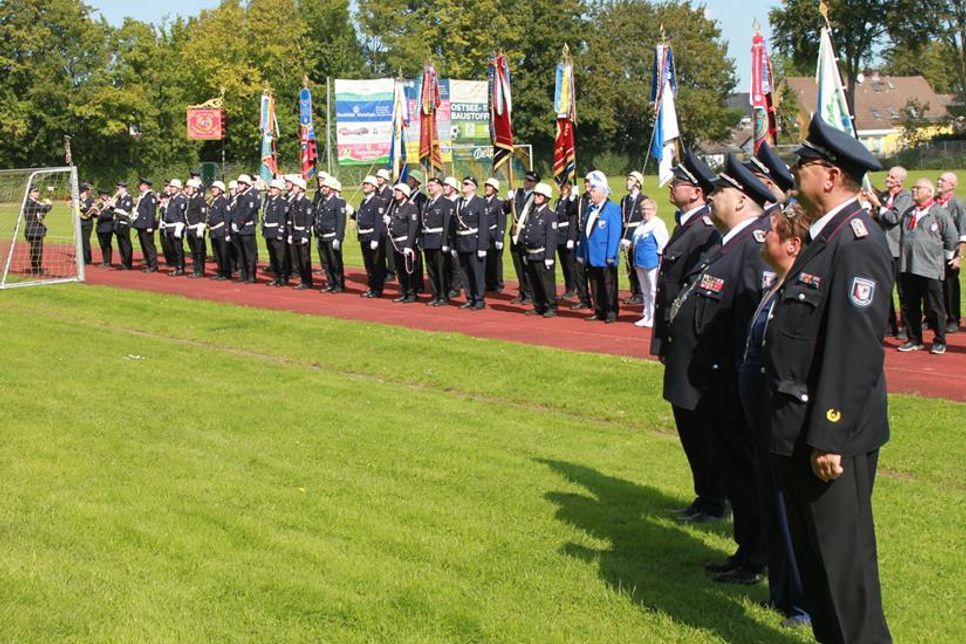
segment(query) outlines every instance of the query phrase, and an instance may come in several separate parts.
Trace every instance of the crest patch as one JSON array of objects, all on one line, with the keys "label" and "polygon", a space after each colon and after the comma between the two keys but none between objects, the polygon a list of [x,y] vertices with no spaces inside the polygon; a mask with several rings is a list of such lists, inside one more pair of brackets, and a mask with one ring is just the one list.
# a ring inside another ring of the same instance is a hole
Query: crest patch
[{"label": "crest patch", "polygon": [[869,306],[873,302],[876,283],[874,280],[860,277],[854,277],[852,281],[849,293],[849,297],[852,304],[859,308],[864,308]]},{"label": "crest patch", "polygon": [[607,224],[606,220],[600,219],[598,221],[599,229],[603,230],[607,228]]},{"label": "crest patch", "polygon": [[755,229],[753,232],[753,236],[758,243],[764,243],[766,236],[766,232],[760,229]]},{"label": "crest patch", "polygon": [[854,235],[857,239],[866,237],[869,233],[863,221],[859,219],[852,219],[850,223]]},{"label": "crest patch", "polygon": [[826,419],[830,422],[834,424],[840,422],[842,417],[842,413],[838,410],[833,408],[829,408],[826,413]]},{"label": "crest patch", "polygon": [[703,274],[698,288],[716,293],[720,293],[723,289],[725,285],[725,281],[723,279],[707,274]]}]

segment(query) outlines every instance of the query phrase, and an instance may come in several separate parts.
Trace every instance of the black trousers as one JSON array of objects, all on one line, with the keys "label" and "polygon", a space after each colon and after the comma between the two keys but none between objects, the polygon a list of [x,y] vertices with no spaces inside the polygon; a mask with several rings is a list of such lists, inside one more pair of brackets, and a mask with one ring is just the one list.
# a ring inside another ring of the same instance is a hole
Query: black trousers
[{"label": "black trousers", "polygon": [[229,250],[229,244],[223,236],[211,236],[211,242],[212,250],[217,266],[217,274],[222,277],[229,278],[231,277]]},{"label": "black trousers", "polygon": [[579,302],[589,305],[591,304],[591,297],[589,285],[589,279],[588,268],[584,263],[574,261],[574,274],[575,288]]},{"label": "black trousers", "polygon": [[489,246],[485,264],[485,287],[487,291],[500,291],[504,288],[503,271],[503,248],[497,249],[496,244],[496,240],[491,239]]},{"label": "black trousers", "polygon": [[433,300],[437,300],[448,301],[448,295],[446,265],[445,257],[449,253],[444,253],[439,249],[425,249],[425,260],[429,281],[431,293]]},{"label": "black trousers", "polygon": [[616,319],[618,314],[617,289],[617,266],[593,267],[588,268],[592,299],[595,313],[600,319]]},{"label": "black trousers", "polygon": [[424,271],[424,265],[422,253],[419,248],[413,248],[414,253],[413,260],[413,271],[411,275],[411,281],[415,293],[419,293],[424,292],[425,288]]},{"label": "black trousers", "polygon": [[533,299],[533,290],[529,280],[525,265],[525,260],[526,252],[522,244],[515,244],[511,243],[510,250],[513,263],[518,283],[519,295],[526,299]]},{"label": "black trousers", "polygon": [[897,335],[899,331],[904,325],[904,323],[900,316],[902,303],[902,292],[899,277],[899,272],[900,260],[897,256],[892,258],[893,266],[893,279],[898,295],[900,306],[900,310],[896,310],[895,299],[890,288],[889,295],[890,307],[888,323],[889,323],[889,329],[892,335]]},{"label": "black trousers", "polygon": [[186,233],[188,241],[188,245],[191,252],[192,262],[192,273],[195,275],[204,275],[206,257],[207,255],[207,245],[204,237],[198,237],[195,230],[188,230]]},{"label": "black trousers", "polygon": [[168,243],[172,257],[172,265],[178,270],[184,270],[184,265],[185,265],[183,244],[181,239],[175,236],[174,228],[167,228],[165,231],[165,237],[168,241]]},{"label": "black trousers", "polygon": [[31,272],[35,274],[40,274],[42,270],[44,237],[39,236],[37,237],[27,237],[26,240],[28,241],[30,249],[29,254],[30,258]]},{"label": "black trousers", "polygon": [[555,271],[554,266],[547,267],[543,260],[533,261],[527,260],[526,265],[529,279],[533,289],[534,310],[540,313],[557,309],[557,301],[555,283]]},{"label": "black trousers", "polygon": [[240,279],[244,282],[254,283],[256,279],[257,247],[257,241],[255,235],[239,235],[233,238],[237,240],[238,246],[240,274]]},{"label": "black trousers", "polygon": [[291,261],[289,251],[289,247],[285,239],[279,238],[267,238],[266,243],[268,251],[270,265],[272,269],[275,281],[278,283],[287,284],[291,275]]},{"label": "black trousers", "polygon": [[333,245],[333,240],[329,240],[319,239],[318,243],[321,260],[327,279],[327,285],[333,287],[345,288],[343,258],[341,248],[335,249]]},{"label": "black trousers", "polygon": [[98,242],[102,258],[102,263],[111,264],[113,257],[113,247],[112,243],[113,237],[113,232],[98,232],[97,235]]},{"label": "black trousers", "polygon": [[386,275],[385,267],[386,267],[385,261],[382,255],[384,247],[382,244],[378,244],[376,249],[371,249],[371,240],[367,241],[360,241],[360,245],[367,277],[367,287],[369,291],[378,294],[382,294],[384,287]]},{"label": "black trousers", "polygon": [[947,264],[945,271],[945,278],[943,283],[944,306],[946,314],[945,324],[959,326],[961,319],[961,288],[959,279],[960,275],[960,269],[954,269]]},{"label": "black trousers", "polygon": [[128,269],[132,268],[133,256],[133,248],[130,233],[130,228],[127,226],[120,226],[114,230],[117,240],[117,244],[121,261],[121,266]]},{"label": "black trousers", "polygon": [[165,263],[168,267],[172,267],[176,265],[176,259],[173,244],[166,228],[162,228],[160,234],[161,248]]},{"label": "black trousers", "polygon": [[633,261],[633,252],[632,247],[624,252],[625,266],[626,272],[628,279],[629,287],[632,297],[636,296],[640,297],[642,293],[640,284]]},{"label": "black trousers", "polygon": [[91,238],[94,227],[92,220],[87,220],[87,222],[82,221],[81,226],[82,250],[84,264],[92,264],[92,255]]},{"label": "black trousers", "polygon": [[485,281],[485,258],[479,258],[475,250],[471,252],[458,252],[459,261],[463,274],[463,283],[467,302],[475,303],[484,303]]},{"label": "black trousers", "polygon": [[145,266],[149,269],[157,269],[158,265],[157,258],[157,251],[153,231],[149,233],[146,229],[138,229],[137,231],[139,244],[142,254]]},{"label": "black trousers", "polygon": [[878,450],[865,454],[842,457],[843,475],[827,484],[816,477],[810,467],[811,448],[803,445],[790,457],[773,456],[785,491],[786,507],[795,554],[815,637],[819,642],[846,643],[892,642],[882,608],[871,500],[877,464]]},{"label": "black trousers", "polygon": [[724,485],[714,450],[713,428],[710,422],[716,412],[709,397],[705,397],[693,411],[672,405],[673,413],[679,437],[691,471],[696,498],[693,504],[695,509],[714,516],[721,516],[725,513],[726,501]]},{"label": "black trousers", "polygon": [[392,251],[390,243],[387,239],[384,238],[381,243],[382,247],[382,255],[387,276],[391,276],[394,277],[394,265],[392,257]]},{"label": "black trousers", "polygon": [[448,251],[444,253],[446,266],[446,272],[448,276],[448,281],[447,281],[449,292],[457,295],[463,288],[463,280],[462,271],[458,255],[453,256],[453,251]]},{"label": "black trousers", "polygon": [[[415,278],[415,270],[411,273],[407,270],[405,254],[394,249],[393,252],[393,263],[399,286],[400,296],[407,297],[415,297],[416,293]],[[411,261],[416,262],[415,258]]]},{"label": "black trousers", "polygon": [[297,272],[300,277],[300,283],[311,287],[313,283],[311,254],[310,249],[310,242],[306,241],[305,243],[293,243],[289,245],[289,251],[292,258],[293,270],[293,274]]},{"label": "black trousers", "polygon": [[565,243],[557,245],[557,253],[558,261],[564,281],[565,293],[573,293],[575,289],[575,254],[574,249],[568,249]]},{"label": "black trousers", "polygon": [[239,269],[241,260],[241,252],[240,250],[241,246],[240,237],[236,235],[231,237],[228,245],[229,257],[229,265],[232,274]]},{"label": "black trousers", "polygon": [[922,302],[926,301],[927,311],[930,324],[934,324],[935,342],[945,344],[945,326],[944,322],[946,318],[943,302],[942,283],[938,280],[903,272],[899,277],[902,284],[902,314],[906,324],[909,341],[923,343],[922,321],[923,317]]}]

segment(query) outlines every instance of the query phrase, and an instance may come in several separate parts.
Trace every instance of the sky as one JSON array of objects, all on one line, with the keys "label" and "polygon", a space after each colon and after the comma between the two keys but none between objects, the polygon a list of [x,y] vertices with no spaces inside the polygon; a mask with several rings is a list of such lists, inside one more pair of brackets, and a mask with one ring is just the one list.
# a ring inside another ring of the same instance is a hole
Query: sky
[{"label": "sky", "polygon": [[[708,17],[719,21],[723,37],[729,42],[729,55],[735,60],[738,79],[737,92],[747,92],[751,61],[751,43],[753,19],[758,18],[767,39],[770,35],[767,15],[770,8],[780,4],[777,0],[744,0],[740,3],[730,0],[708,0],[704,3]],[[167,0],[163,2],[133,3],[128,0],[87,0],[88,4],[98,10],[111,24],[119,25],[127,15],[143,21],[155,23],[160,21],[166,16],[180,15],[185,17],[195,15],[205,8],[214,8],[221,0]]]}]

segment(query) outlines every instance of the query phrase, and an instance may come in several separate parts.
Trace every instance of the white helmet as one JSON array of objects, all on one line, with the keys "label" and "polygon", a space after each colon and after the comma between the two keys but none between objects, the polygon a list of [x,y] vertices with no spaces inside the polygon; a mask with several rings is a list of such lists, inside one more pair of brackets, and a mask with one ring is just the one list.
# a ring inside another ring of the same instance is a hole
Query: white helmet
[{"label": "white helmet", "polygon": [[443,183],[445,186],[449,186],[455,190],[459,190],[459,184],[454,176],[448,176],[444,179]]},{"label": "white helmet", "polygon": [[252,179],[250,175],[246,174],[242,174],[237,178],[237,183],[240,184],[252,185]]},{"label": "white helmet", "polygon": [[551,199],[553,194],[552,187],[548,184],[544,182],[540,182],[534,187],[533,192],[536,194],[540,194],[546,197],[547,200]]},{"label": "white helmet", "polygon": [[270,182],[269,187],[281,190],[285,188],[285,182],[281,179],[274,179]]},{"label": "white helmet", "polygon": [[484,184],[486,186],[490,186],[497,192],[499,192],[500,184],[499,180],[493,177],[489,177]]},{"label": "white helmet", "polygon": [[372,175],[366,175],[362,181],[362,184],[369,184],[375,187],[378,185],[376,177]]},{"label": "white helmet", "polygon": [[213,188],[218,188],[223,192],[227,191],[224,183],[220,181],[214,181],[211,186]]},{"label": "white helmet", "polygon": [[333,190],[337,192],[341,192],[342,188],[341,182],[337,178],[330,176],[325,181],[322,186],[328,187]]},{"label": "white helmet", "polygon": [[384,168],[377,171],[376,176],[383,179],[387,182],[391,180],[391,173],[386,169]]},{"label": "white helmet", "polygon": [[407,183],[399,183],[394,186],[393,190],[402,192],[404,196],[408,199],[411,195],[411,190]]},{"label": "white helmet", "polygon": [[290,180],[291,183],[299,188],[304,191],[306,189],[307,185],[306,181],[302,177],[297,175],[293,175]]},{"label": "white helmet", "polygon": [[177,179],[171,179],[169,183],[169,186],[173,188],[180,189],[183,187],[181,180]]}]

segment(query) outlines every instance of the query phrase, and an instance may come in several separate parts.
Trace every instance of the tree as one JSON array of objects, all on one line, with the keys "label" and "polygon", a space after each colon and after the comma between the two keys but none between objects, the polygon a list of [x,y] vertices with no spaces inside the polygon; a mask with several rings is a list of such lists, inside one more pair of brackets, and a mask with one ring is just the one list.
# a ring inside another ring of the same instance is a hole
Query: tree
[{"label": "tree", "polygon": [[[928,3],[917,0],[897,0],[893,5],[888,28],[895,47],[887,55],[888,59],[916,68],[913,64],[918,59],[924,68],[915,70],[924,75],[937,90],[944,85],[943,80],[948,81],[948,90],[956,94],[962,102],[966,101],[966,4],[961,0],[950,0]],[[932,65],[939,68],[934,71]]]}]

